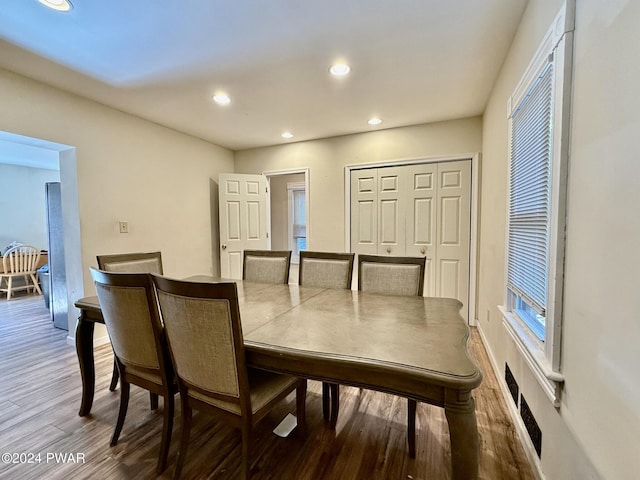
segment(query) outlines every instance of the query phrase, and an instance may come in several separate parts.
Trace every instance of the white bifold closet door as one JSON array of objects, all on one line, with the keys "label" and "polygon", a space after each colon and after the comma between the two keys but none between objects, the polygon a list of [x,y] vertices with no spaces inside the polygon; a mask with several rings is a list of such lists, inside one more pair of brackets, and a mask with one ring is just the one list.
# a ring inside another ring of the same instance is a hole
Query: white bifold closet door
[{"label": "white bifold closet door", "polygon": [[356,253],[398,256],[426,256],[424,296],[453,297],[465,303],[461,312],[468,321],[470,220],[471,160],[457,161],[364,169],[351,171],[351,251]]}]

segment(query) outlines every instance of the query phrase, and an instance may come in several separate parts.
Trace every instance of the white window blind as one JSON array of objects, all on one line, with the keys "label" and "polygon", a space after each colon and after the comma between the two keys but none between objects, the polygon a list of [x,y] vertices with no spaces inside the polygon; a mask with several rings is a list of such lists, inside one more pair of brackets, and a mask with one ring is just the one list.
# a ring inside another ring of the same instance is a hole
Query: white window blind
[{"label": "white window blind", "polygon": [[508,264],[507,287],[523,300],[541,316],[545,316],[547,301],[547,279],[549,252],[550,188],[552,141],[553,66],[551,58],[527,93],[511,114],[511,154],[508,244]]}]

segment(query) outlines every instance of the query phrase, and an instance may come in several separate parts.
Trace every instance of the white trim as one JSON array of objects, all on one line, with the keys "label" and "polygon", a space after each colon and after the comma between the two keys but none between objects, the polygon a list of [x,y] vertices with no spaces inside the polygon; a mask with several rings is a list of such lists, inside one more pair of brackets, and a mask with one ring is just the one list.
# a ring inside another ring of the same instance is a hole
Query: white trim
[{"label": "white trim", "polygon": [[545,480],[545,476],[542,469],[541,461],[529,436],[523,421],[518,411],[518,407],[514,403],[510,392],[503,377],[504,371],[498,365],[492,351],[489,347],[489,343],[486,338],[480,322],[477,327],[482,342],[491,364],[495,376],[499,385],[508,410],[517,432],[521,444],[535,476],[539,480]]},{"label": "white trim", "polygon": [[531,331],[518,316],[510,312],[503,306],[497,306],[503,316],[503,326],[515,344],[529,368],[547,396],[553,403],[554,407],[559,407],[562,387],[564,380],[564,376],[560,373],[554,371],[545,354],[545,348],[543,343],[539,341]]},{"label": "white trim", "polygon": [[473,326],[477,325],[476,309],[477,275],[476,271],[477,257],[477,235],[479,208],[478,196],[479,188],[479,167],[480,153],[475,153],[433,157],[421,157],[345,165],[344,169],[345,195],[344,205],[345,211],[345,252],[351,252],[351,240],[350,236],[351,230],[351,190],[350,179],[352,170],[394,166],[436,163],[467,160],[471,160],[471,215],[469,257],[469,283],[468,302],[469,324]]},{"label": "white trim", "polygon": [[[305,182],[287,182],[287,207],[288,211],[287,228],[287,238],[288,248],[293,251],[295,247],[293,240],[293,224],[294,220],[293,197],[293,191],[305,191]],[[295,264],[299,264],[299,255],[293,255],[292,253],[291,263]],[[307,209],[305,203],[305,213]],[[306,192],[305,194],[305,202],[306,200]]]}]

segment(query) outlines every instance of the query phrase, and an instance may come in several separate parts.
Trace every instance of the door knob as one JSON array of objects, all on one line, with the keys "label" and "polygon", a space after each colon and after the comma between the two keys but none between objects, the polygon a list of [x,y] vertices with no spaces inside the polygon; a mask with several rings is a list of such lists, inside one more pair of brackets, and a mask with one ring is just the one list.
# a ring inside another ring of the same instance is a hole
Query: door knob
[{"label": "door knob", "polygon": [[420,253],[424,255],[426,250],[424,249],[426,248],[421,248],[420,251]]},{"label": "door knob", "polygon": [[227,246],[228,245],[224,244],[221,246],[222,250],[226,250]]},{"label": "door knob", "polygon": [[388,248],[386,249],[387,253],[391,253],[391,248]]}]

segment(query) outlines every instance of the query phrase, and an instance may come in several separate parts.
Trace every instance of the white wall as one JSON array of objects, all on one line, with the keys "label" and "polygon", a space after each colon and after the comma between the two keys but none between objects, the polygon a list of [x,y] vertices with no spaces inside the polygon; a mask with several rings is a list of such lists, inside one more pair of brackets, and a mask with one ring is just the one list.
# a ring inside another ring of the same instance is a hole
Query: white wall
[{"label": "white wall", "polygon": [[60,177],[59,171],[0,163],[0,250],[4,251],[7,245],[13,241],[31,245],[43,250],[48,250],[46,222],[45,193],[45,183],[59,181]]},{"label": "white wall", "polygon": [[640,130],[638,86],[640,82],[639,46],[640,2],[621,1],[577,0],[574,87],[571,148],[569,171],[562,370],[566,380],[560,409],[554,409],[527,368],[502,326],[497,306],[504,302],[505,237],[508,151],[506,107],[507,101],[561,4],[558,0],[530,0],[517,34],[484,114],[478,317],[491,354],[500,369],[508,362],[542,430],[542,471],[547,479],[582,479],[601,478],[614,480],[637,479],[640,468],[640,324],[640,281],[640,216],[636,211],[640,203],[640,165],[635,148]]},{"label": "white wall", "polygon": [[[165,274],[178,277],[218,271],[217,244],[217,191],[213,194],[219,172],[234,172],[233,153],[223,148],[31,80],[4,70],[0,70],[0,130],[74,146],[76,155],[82,267],[84,291],[88,295],[94,291],[87,267],[96,264],[96,254],[157,250],[162,251]],[[128,220],[130,234],[118,234],[117,220]],[[65,178],[64,173],[61,177],[64,190]]]},{"label": "white wall", "polygon": [[344,225],[344,167],[348,165],[400,159],[436,157],[479,152],[482,148],[481,139],[481,117],[369,132],[365,133],[235,152],[235,167],[237,173],[257,173],[298,168],[309,168],[309,229],[307,233],[309,250],[346,251]]}]

